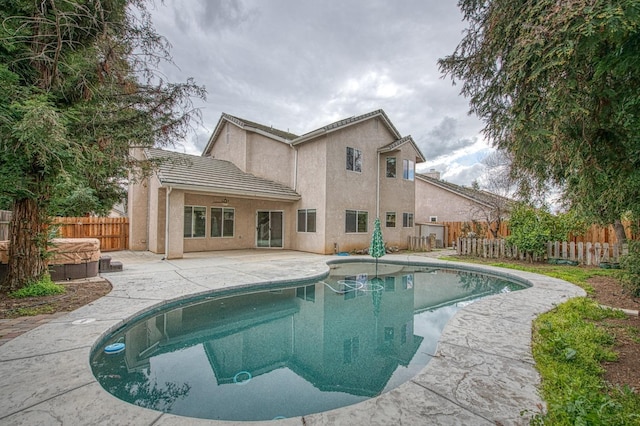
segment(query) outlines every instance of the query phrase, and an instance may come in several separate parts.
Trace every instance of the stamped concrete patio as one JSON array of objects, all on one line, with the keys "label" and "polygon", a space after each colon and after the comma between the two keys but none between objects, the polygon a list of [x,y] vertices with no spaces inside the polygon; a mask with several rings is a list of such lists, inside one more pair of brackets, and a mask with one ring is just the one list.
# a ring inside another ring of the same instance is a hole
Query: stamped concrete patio
[{"label": "stamped concrete patio", "polygon": [[[0,424],[23,425],[69,424],[74,425],[195,425],[232,423],[182,417],[138,407],[119,400],[104,390],[93,376],[89,363],[90,352],[99,338],[141,311],[170,300],[212,290],[275,281],[313,278],[325,275],[332,257],[292,251],[244,250],[222,252],[192,253],[179,260],[162,260],[162,256],[144,252],[119,252],[111,254],[113,259],[124,262],[124,272],[104,274],[114,287],[110,294],[69,314],[58,317],[0,346],[0,375],[3,384],[0,402]],[[435,356],[420,374],[392,391],[358,404],[308,416],[268,422],[286,425],[387,425],[391,424],[418,425],[524,425],[543,405],[537,391],[539,379],[531,353],[531,323],[535,317],[572,297],[584,295],[583,290],[564,281],[530,273],[442,261],[427,256],[387,255],[385,259],[423,263],[428,266],[451,266],[526,280],[532,287],[521,291],[497,295],[475,302],[459,311],[444,329]]]}]

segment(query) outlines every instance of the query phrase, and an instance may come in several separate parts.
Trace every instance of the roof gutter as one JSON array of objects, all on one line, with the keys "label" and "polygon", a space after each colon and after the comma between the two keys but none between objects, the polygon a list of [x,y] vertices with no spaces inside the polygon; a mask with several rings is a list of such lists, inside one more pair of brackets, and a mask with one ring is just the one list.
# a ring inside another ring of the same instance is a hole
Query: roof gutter
[{"label": "roof gutter", "polygon": [[176,184],[172,183],[166,184],[161,185],[168,188],[183,190],[192,192],[211,193],[217,193],[244,198],[250,198],[254,199],[256,198],[263,199],[293,201],[297,201],[302,198],[299,194],[294,195],[274,194],[270,194],[253,191],[231,190],[227,188],[221,188],[203,187],[194,185],[180,184]]}]

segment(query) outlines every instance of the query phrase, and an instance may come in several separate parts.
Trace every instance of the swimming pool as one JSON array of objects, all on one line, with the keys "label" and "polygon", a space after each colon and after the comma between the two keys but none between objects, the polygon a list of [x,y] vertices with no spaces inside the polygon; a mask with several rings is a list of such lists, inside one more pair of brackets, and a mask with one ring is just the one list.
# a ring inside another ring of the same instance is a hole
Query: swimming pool
[{"label": "swimming pool", "polygon": [[442,328],[459,308],[489,294],[516,290],[523,287],[501,278],[461,271],[381,263],[376,277],[373,263],[356,262],[333,265],[329,276],[318,282],[271,284],[267,291],[217,294],[172,304],[163,309],[144,314],[102,340],[91,357],[92,369],[102,386],[117,397],[137,405],[186,416],[230,420],[265,420],[280,417],[293,417],[352,404],[388,391],[410,379],[422,369],[435,351]]}]

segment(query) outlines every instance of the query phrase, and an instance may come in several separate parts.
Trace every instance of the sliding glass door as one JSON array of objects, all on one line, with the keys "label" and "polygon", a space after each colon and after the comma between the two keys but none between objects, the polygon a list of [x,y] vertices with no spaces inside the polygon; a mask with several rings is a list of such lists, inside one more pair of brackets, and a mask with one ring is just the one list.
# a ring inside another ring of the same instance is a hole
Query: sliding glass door
[{"label": "sliding glass door", "polygon": [[277,248],[283,248],[283,211],[257,211],[257,224],[256,247]]}]

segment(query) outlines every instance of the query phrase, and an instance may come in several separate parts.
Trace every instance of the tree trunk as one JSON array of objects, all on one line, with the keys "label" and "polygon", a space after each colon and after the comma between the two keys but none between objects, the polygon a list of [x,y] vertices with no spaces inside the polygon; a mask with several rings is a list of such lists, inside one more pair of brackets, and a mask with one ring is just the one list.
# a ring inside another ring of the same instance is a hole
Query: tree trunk
[{"label": "tree trunk", "polygon": [[619,219],[614,222],[614,229],[617,241],[619,243],[623,244],[627,242],[627,239],[624,226]]},{"label": "tree trunk", "polygon": [[41,216],[41,209],[37,201],[32,199],[22,199],[14,201],[12,216],[9,228],[10,238],[8,256],[8,273],[1,287],[2,292],[10,292],[23,287],[30,281],[39,279],[47,270],[47,265],[45,257],[47,241],[46,234],[46,223]]}]

